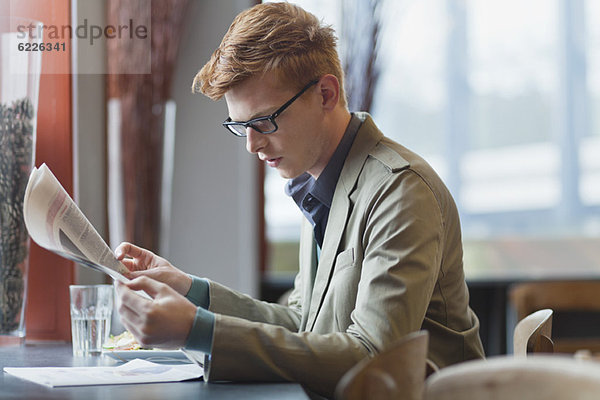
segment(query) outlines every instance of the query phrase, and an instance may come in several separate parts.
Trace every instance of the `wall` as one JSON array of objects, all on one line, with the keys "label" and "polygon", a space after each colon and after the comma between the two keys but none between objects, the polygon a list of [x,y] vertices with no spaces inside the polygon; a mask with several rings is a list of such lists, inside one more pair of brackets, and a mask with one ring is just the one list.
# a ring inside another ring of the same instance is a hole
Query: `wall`
[{"label": "wall", "polygon": [[[102,235],[107,231],[106,210],[105,174],[106,162],[105,145],[106,110],[105,99],[105,75],[87,73],[96,69],[91,66],[104,66],[106,54],[104,43],[88,46],[85,40],[78,40],[74,42],[73,81],[73,92],[74,170],[74,198],[86,216]],[[71,4],[72,26],[77,26],[87,19],[89,23],[104,26],[106,1],[72,0]],[[75,274],[77,283],[82,284],[105,283],[105,275],[86,268],[76,266]]]},{"label": "wall", "polygon": [[202,95],[190,93],[193,77],[209,58],[237,13],[253,4],[252,0],[223,1],[211,0],[207,1],[192,1],[181,44],[174,88],[174,99],[177,105],[175,153],[171,230],[168,258],[176,265],[187,272],[207,277],[244,292],[256,295],[258,282],[256,218],[255,205],[256,158],[249,155],[245,149],[245,141],[228,134],[220,124],[228,116],[225,101],[214,102]]}]

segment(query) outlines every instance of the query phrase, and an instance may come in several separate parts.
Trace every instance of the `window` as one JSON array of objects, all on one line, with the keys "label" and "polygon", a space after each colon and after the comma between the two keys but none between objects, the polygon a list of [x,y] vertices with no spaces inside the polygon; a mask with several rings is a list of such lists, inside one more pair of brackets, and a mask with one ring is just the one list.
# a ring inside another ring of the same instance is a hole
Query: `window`
[{"label": "window", "polygon": [[[379,60],[381,71],[371,112],[377,124],[385,134],[421,155],[436,169],[451,190],[459,208],[465,240],[492,240],[506,236],[557,238],[600,236],[600,2],[589,0],[582,2],[535,0],[424,0],[405,2],[383,1]],[[293,202],[283,194],[284,181],[269,170],[265,182],[267,240],[271,243],[270,271],[276,274],[279,258],[293,259],[292,244],[298,240],[300,215]],[[340,34],[341,0],[315,1],[304,0],[296,2],[333,25]]]}]

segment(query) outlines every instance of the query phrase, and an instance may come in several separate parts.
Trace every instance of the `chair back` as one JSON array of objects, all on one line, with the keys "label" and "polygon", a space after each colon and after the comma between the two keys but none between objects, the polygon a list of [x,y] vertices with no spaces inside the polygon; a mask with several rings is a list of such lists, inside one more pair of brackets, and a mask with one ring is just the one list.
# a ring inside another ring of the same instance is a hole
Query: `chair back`
[{"label": "chair back", "polygon": [[527,357],[500,356],[484,360],[473,360],[444,368],[427,379],[424,400],[454,400],[475,399],[498,400],[560,400],[567,399],[590,400],[599,398],[600,390],[600,364],[589,361],[579,361],[565,355],[534,355]]},{"label": "chair back", "polygon": [[426,331],[419,331],[407,335],[390,347],[373,357],[361,361],[344,375],[336,387],[335,398],[339,400],[361,400],[365,399],[374,400],[422,400],[426,370],[426,360],[429,336]]},{"label": "chair back", "polygon": [[519,321],[535,311],[548,308],[553,310],[553,323],[554,327],[552,338],[554,345],[554,352],[560,352],[573,353],[580,349],[588,349],[594,352],[600,352],[600,339],[599,330],[593,321],[597,321],[600,314],[600,281],[557,281],[553,282],[531,282],[514,285],[509,292],[510,305],[516,312],[516,316]]},{"label": "chair back", "polygon": [[514,330],[513,345],[513,352],[515,356],[524,356],[528,353],[553,353],[553,343],[551,338],[552,326],[552,319],[553,311],[549,309],[544,309],[535,312],[522,319],[516,326]]}]

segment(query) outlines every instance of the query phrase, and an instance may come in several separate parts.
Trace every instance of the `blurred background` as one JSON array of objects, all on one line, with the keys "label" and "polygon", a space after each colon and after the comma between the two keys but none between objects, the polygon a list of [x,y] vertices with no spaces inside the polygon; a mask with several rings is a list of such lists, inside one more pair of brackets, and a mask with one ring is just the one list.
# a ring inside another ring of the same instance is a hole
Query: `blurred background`
[{"label": "blurred background", "polygon": [[[464,237],[466,275],[488,354],[506,352],[506,291],[513,283],[538,279],[599,279],[600,267],[600,3],[593,0],[301,0],[297,3],[337,29],[351,111],[370,111],[383,133],[425,157],[447,183],[459,207]],[[116,42],[105,33],[100,38],[55,36],[52,41],[67,42],[67,51],[43,54],[39,101],[37,165],[46,161],[91,221],[113,247],[125,239],[156,251],[186,272],[207,277],[255,296],[274,301],[291,286],[297,266],[300,213],[283,191],[284,180],[245,152],[245,142],[225,132],[220,123],[227,117],[227,105],[191,93],[192,79],[216,48],[235,15],[257,2],[249,0],[55,0],[51,2],[0,0],[2,14],[25,16],[56,27],[102,26],[132,25],[148,27],[148,40]],[[72,264],[56,267],[50,264],[66,263],[32,245],[29,280],[28,339],[54,340],[69,339],[67,284],[105,282],[105,277]]]},{"label": "blurred background", "polygon": [[[365,2],[333,0],[298,2],[343,32],[345,22],[350,35],[340,38],[341,53],[353,52],[353,62],[361,56],[357,48],[370,34],[348,16],[358,3],[370,3],[374,6],[371,16],[377,23],[375,76],[361,75],[374,81],[370,113],[385,134],[425,157],[448,185],[459,207],[469,257],[479,257],[487,242],[500,238],[522,237],[552,240],[574,237],[597,237],[600,233],[600,52],[599,2],[594,1],[541,1],[449,0],[401,1],[370,0]],[[287,236],[290,244],[297,241],[300,216],[281,190],[282,183],[275,173],[268,171],[266,181],[267,205],[267,238],[276,244]],[[468,265],[471,272],[486,266]],[[368,12],[361,14],[361,20],[369,17]]]}]

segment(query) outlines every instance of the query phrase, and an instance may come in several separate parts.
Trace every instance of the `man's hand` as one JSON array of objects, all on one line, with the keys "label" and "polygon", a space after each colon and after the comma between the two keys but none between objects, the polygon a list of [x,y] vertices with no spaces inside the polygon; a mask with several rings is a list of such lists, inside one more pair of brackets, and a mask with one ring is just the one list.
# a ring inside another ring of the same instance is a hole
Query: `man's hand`
[{"label": "man's hand", "polygon": [[192,283],[192,278],[188,275],[174,266],[165,259],[156,255],[150,251],[134,245],[130,243],[124,242],[119,245],[115,251],[116,258],[124,264],[130,272],[125,277],[132,279],[142,276],[146,276],[168,285],[180,294],[185,296],[188,292]]},{"label": "man's hand", "polygon": [[[184,347],[196,315],[196,306],[167,285],[145,276],[141,276],[127,283],[116,282],[116,290],[119,302],[118,310],[123,324],[143,347],[157,347],[166,349]],[[153,300],[145,298],[134,292],[141,290],[145,291]]]}]

